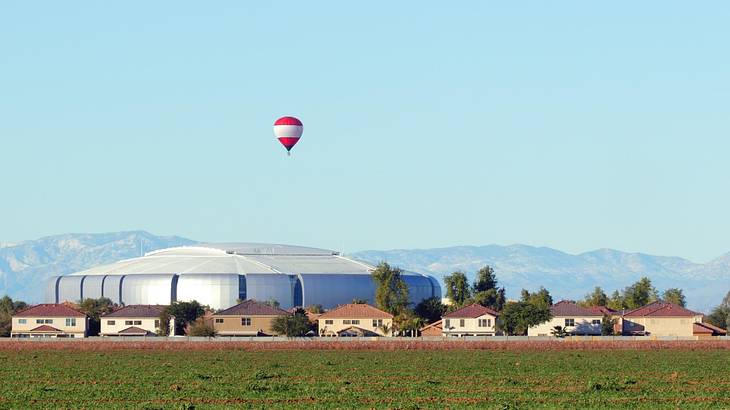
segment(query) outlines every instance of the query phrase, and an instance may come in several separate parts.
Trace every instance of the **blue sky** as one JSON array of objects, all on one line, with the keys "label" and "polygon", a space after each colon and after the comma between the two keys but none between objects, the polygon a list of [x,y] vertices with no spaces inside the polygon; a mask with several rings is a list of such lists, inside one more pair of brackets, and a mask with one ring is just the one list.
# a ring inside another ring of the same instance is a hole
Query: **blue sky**
[{"label": "blue sky", "polygon": [[[0,240],[13,241],[60,233],[140,229],[210,241],[262,241],[320,246],[348,250],[524,243],[577,252],[603,247],[682,256],[701,262],[730,250],[730,160],[730,52],[730,5],[726,2],[626,2],[607,5],[585,2],[490,2],[434,3],[253,2],[48,2],[3,2],[0,9],[0,167],[3,182],[0,200]],[[280,115],[295,115],[304,122],[304,136],[289,158],[274,139],[271,125]]]}]

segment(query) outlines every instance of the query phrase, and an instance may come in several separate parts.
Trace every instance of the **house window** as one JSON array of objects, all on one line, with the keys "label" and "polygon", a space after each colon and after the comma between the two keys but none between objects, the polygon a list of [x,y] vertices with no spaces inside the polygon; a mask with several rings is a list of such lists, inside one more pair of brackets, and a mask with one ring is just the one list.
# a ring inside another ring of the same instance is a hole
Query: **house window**
[{"label": "house window", "polygon": [[372,325],[375,329],[376,328],[382,327],[383,322],[382,319],[373,319],[372,321]]},{"label": "house window", "polygon": [[142,325],[142,321],[140,320],[135,320],[133,324],[136,326]]},{"label": "house window", "polygon": [[333,320],[329,319],[331,320],[325,320],[325,325],[331,325],[333,324]]},{"label": "house window", "polygon": [[216,324],[220,324],[224,323],[224,319],[222,318],[216,318],[215,321]]},{"label": "house window", "polygon": [[44,322],[46,324],[53,324],[53,319],[45,319]]},{"label": "house window", "polygon": [[465,327],[465,319],[460,319],[459,324],[460,327]]},{"label": "house window", "polygon": [[251,326],[251,318],[247,317],[243,317],[245,318],[241,318],[241,325],[244,326]]},{"label": "house window", "polygon": [[160,328],[160,320],[158,319],[156,320],[155,320],[154,324],[155,328]]},{"label": "house window", "polygon": [[115,320],[108,320],[107,323],[107,325],[111,326],[115,325]]},{"label": "house window", "polygon": [[592,324],[595,325],[601,325],[601,320],[597,319],[593,319],[595,320],[592,320]]},{"label": "house window", "polygon": [[478,327],[491,327],[491,319],[479,319]]},{"label": "house window", "polygon": [[125,326],[131,326],[133,325],[133,321],[132,320],[128,320],[126,321],[125,322]]},{"label": "house window", "polygon": [[36,324],[53,324],[53,320],[51,319],[36,319]]},{"label": "house window", "polygon": [[27,320],[25,319],[19,319],[18,322],[20,324],[26,324],[27,322]]},{"label": "house window", "polygon": [[347,325],[351,324],[351,320],[346,320],[348,319],[344,320],[343,319],[343,324]]},{"label": "house window", "polygon": [[355,325],[361,324],[360,323],[360,321],[358,320],[352,320],[352,324]]},{"label": "house window", "polygon": [[565,320],[565,327],[571,327],[575,326],[575,320],[572,318],[568,319],[567,317]]},{"label": "house window", "polygon": [[451,328],[450,324],[450,320],[448,319],[446,319],[445,322],[445,329],[449,329]]},{"label": "house window", "polygon": [[76,318],[66,318],[65,323],[66,326],[72,327],[76,326]]}]

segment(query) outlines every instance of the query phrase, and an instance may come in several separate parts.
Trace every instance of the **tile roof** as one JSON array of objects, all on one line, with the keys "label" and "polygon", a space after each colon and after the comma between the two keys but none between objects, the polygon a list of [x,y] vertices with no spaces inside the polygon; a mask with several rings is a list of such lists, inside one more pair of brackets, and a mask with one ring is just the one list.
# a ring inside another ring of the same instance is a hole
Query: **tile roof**
[{"label": "tile roof", "polygon": [[627,312],[623,316],[630,317],[693,317],[703,314],[692,311],[675,304],[665,302],[657,301],[641,307]]},{"label": "tile roof", "polygon": [[382,318],[389,319],[393,318],[393,315],[367,304],[344,304],[346,305],[341,305],[320,315],[318,319],[329,318],[361,318],[365,319],[374,318]]},{"label": "tile roof", "polygon": [[559,302],[552,305],[550,309],[551,313],[553,317],[577,316],[581,317],[603,316],[602,312],[582,307],[571,301],[566,301],[564,300]]},{"label": "tile roof", "polygon": [[476,318],[487,314],[491,315],[495,317],[499,316],[499,313],[487,307],[477,304],[472,304],[448,313],[443,316],[445,318]]},{"label": "tile roof", "polygon": [[139,328],[139,327],[132,326],[122,330],[118,332],[118,334],[125,335],[145,335],[149,333],[147,330]]},{"label": "tile roof", "polygon": [[85,314],[64,304],[39,304],[27,308],[14,314],[13,317],[85,317]]},{"label": "tile roof", "polygon": [[432,328],[442,329],[443,327],[443,320],[439,320],[437,321],[432,323],[425,326],[420,329],[420,331],[423,331]]},{"label": "tile roof", "polygon": [[165,305],[127,305],[103,316],[104,317],[134,317],[155,318],[159,317],[162,312],[166,307]]},{"label": "tile roof", "polygon": [[276,316],[287,315],[290,313],[282,309],[276,308],[254,300],[247,300],[215,314],[212,316],[236,316],[240,315],[255,316]]},{"label": "tile roof", "polygon": [[62,332],[62,331],[54,327],[47,325],[41,325],[31,330],[31,332]]},{"label": "tile roof", "polygon": [[726,335],[727,331],[721,328],[715,326],[708,323],[693,323],[693,334],[711,334]]},{"label": "tile roof", "polygon": [[614,315],[618,313],[618,312],[605,306],[592,306],[587,308],[588,309],[595,313],[598,313],[602,315]]}]

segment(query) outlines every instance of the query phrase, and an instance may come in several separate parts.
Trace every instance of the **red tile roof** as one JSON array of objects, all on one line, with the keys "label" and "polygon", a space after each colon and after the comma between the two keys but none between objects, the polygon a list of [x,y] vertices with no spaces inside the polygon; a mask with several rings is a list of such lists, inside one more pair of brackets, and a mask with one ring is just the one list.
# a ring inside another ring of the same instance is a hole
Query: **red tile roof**
[{"label": "red tile roof", "polygon": [[693,334],[711,334],[726,335],[727,331],[721,328],[715,326],[708,323],[693,323]]},{"label": "red tile roof", "polygon": [[443,316],[445,318],[476,318],[487,314],[495,317],[499,317],[499,313],[487,307],[477,304],[472,304],[448,313]]},{"label": "red tile roof", "polygon": [[118,334],[125,335],[145,335],[149,333],[147,330],[139,328],[139,327],[132,326],[122,330],[118,332]]},{"label": "red tile roof", "polygon": [[85,314],[64,304],[39,304],[27,308],[14,314],[13,317],[86,317]]},{"label": "red tile roof", "polygon": [[597,313],[603,315],[614,315],[618,313],[618,312],[605,306],[592,306],[587,308],[588,309],[595,313]]},{"label": "red tile roof", "polygon": [[54,327],[47,325],[41,325],[31,330],[31,332],[62,332],[62,331]]},{"label": "red tile roof", "polygon": [[692,311],[675,304],[657,301],[641,307],[624,313],[625,317],[693,317],[703,314]]},{"label": "red tile roof", "polygon": [[584,317],[603,316],[603,313],[586,308],[584,308],[571,301],[566,301],[564,300],[559,302],[552,305],[550,309],[551,313],[553,317],[560,317],[571,316]]},{"label": "red tile roof", "polygon": [[365,319],[374,318],[392,319],[393,315],[367,304],[344,304],[346,305],[341,305],[331,310],[320,315],[318,319],[329,318],[361,318]]},{"label": "red tile roof", "polygon": [[165,305],[127,305],[103,316],[104,317],[128,317],[155,318],[159,317],[162,312],[166,307]]},{"label": "red tile roof", "polygon": [[282,309],[276,308],[254,300],[247,300],[243,302],[217,313],[212,316],[276,316],[287,315],[290,313]]}]

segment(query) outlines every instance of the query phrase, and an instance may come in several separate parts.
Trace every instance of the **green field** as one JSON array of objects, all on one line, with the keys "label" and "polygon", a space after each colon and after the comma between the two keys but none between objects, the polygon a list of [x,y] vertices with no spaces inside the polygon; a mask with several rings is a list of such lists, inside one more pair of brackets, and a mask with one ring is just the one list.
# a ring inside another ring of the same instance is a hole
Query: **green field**
[{"label": "green field", "polygon": [[664,350],[534,351],[316,351],[269,351],[249,352],[237,350],[193,351],[129,350],[92,352],[48,350],[0,351],[1,380],[0,389],[0,408],[284,408],[531,408],[585,407],[608,408],[730,408],[730,350],[685,351]]}]

